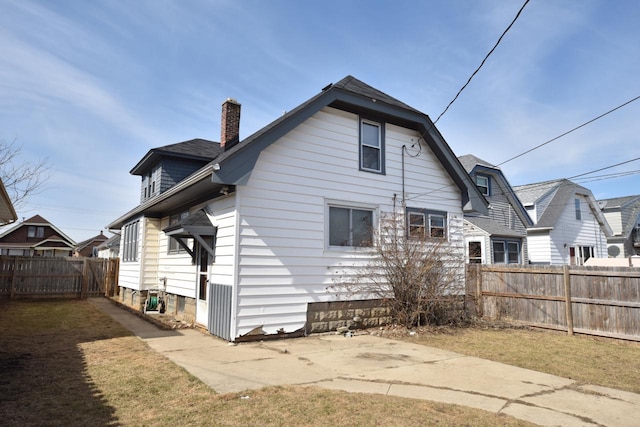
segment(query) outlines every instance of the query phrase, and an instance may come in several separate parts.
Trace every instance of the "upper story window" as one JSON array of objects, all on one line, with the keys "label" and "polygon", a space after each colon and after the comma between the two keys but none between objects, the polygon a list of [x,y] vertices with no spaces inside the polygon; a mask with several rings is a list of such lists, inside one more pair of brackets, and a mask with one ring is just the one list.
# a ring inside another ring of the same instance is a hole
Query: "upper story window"
[{"label": "upper story window", "polygon": [[477,188],[479,189],[480,193],[486,196],[490,196],[490,178],[489,176],[477,174],[475,178]]},{"label": "upper story window", "polygon": [[422,238],[428,238],[447,239],[447,217],[446,212],[412,208],[407,208],[407,231],[409,237]]},{"label": "upper story window", "polygon": [[579,198],[575,198],[575,214],[576,220],[580,220],[582,219],[581,210],[581,201]]},{"label": "upper story window", "polygon": [[384,173],[384,126],[380,123],[363,119],[360,123],[360,169],[365,171],[379,173]]},{"label": "upper story window", "polygon": [[40,226],[29,226],[28,229],[28,233],[27,237],[30,238],[40,238],[44,237],[44,227]]},{"label": "upper story window", "polygon": [[123,251],[122,258],[124,262],[138,261],[138,249],[139,227],[140,221],[138,220],[128,224],[124,226],[123,241]]},{"label": "upper story window", "polygon": [[329,246],[371,247],[373,243],[373,210],[369,209],[344,207],[329,206]]}]

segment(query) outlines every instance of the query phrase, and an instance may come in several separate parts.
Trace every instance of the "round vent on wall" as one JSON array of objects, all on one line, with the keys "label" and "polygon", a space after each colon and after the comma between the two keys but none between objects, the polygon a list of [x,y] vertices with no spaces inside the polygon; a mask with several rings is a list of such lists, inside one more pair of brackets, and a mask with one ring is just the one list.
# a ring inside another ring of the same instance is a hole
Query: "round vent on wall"
[{"label": "round vent on wall", "polygon": [[617,246],[609,246],[607,251],[609,256],[614,258],[618,256],[620,253],[620,248]]}]

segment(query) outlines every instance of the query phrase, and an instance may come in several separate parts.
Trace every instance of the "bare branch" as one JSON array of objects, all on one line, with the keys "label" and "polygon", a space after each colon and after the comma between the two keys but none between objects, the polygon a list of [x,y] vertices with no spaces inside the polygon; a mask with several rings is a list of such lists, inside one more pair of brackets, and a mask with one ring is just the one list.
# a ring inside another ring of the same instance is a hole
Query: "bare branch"
[{"label": "bare branch", "polygon": [[47,158],[41,159],[36,162],[20,161],[20,155],[22,151],[22,146],[16,143],[15,139],[10,142],[0,139],[0,177],[16,209],[24,205],[29,197],[38,193],[43,190],[43,186],[49,177],[50,165]]}]

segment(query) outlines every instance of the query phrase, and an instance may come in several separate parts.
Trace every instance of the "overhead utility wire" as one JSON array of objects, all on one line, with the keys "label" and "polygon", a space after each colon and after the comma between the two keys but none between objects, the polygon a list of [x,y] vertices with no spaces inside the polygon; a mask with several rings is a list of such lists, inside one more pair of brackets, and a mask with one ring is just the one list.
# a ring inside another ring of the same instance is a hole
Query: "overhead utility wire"
[{"label": "overhead utility wire", "polygon": [[560,135],[545,142],[522,153],[515,156],[496,165],[496,166],[500,166],[506,163],[516,159],[527,154],[552,142],[573,132],[603,117],[633,102],[640,99],[640,95],[604,113],[574,128]]},{"label": "overhead utility wire", "polygon": [[472,74],[467,81],[447,106],[444,110],[437,118],[433,123],[435,125],[439,120],[447,111],[450,107],[457,99],[462,92],[470,83],[473,78],[479,71],[483,66],[489,57],[494,51],[500,43],[503,38],[513,25],[519,17],[521,13],[530,0],[525,0],[525,2],[517,13],[515,17],[499,38],[493,47],[485,57],[481,63],[478,67]]},{"label": "overhead utility wire", "polygon": [[587,175],[616,167],[625,164],[630,163],[634,161],[640,160],[640,157],[638,157],[633,159],[622,162],[612,165],[608,166],[595,170],[577,175],[568,178],[568,179],[572,179],[580,177]]}]

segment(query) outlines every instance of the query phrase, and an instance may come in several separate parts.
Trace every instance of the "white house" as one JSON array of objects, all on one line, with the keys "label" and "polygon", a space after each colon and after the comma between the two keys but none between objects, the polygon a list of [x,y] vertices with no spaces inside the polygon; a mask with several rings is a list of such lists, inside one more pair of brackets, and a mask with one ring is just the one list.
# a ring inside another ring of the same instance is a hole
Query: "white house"
[{"label": "white house", "polygon": [[437,129],[426,115],[348,75],[244,140],[239,139],[240,105],[232,99],[223,103],[221,144],[197,139],[152,150],[131,170],[142,177],[141,204],[112,223],[108,228],[122,230],[120,281],[122,302],[141,308],[140,296],[159,285],[166,290],[169,311],[178,315],[191,316],[213,334],[231,341],[274,334],[294,334],[331,329],[345,319],[329,316],[311,319],[310,311],[331,311],[334,304],[344,304],[345,297],[327,290],[339,280],[335,269],[368,262],[372,255],[370,247],[381,214],[412,210],[412,226],[420,225],[433,236],[441,236],[464,258],[462,224],[464,211],[486,211],[486,203]]},{"label": "white house", "polygon": [[607,238],[612,232],[591,191],[566,179],[549,181],[519,186],[515,186],[514,190],[535,224],[527,230],[528,255],[531,263],[583,265],[590,257],[607,258]]}]

